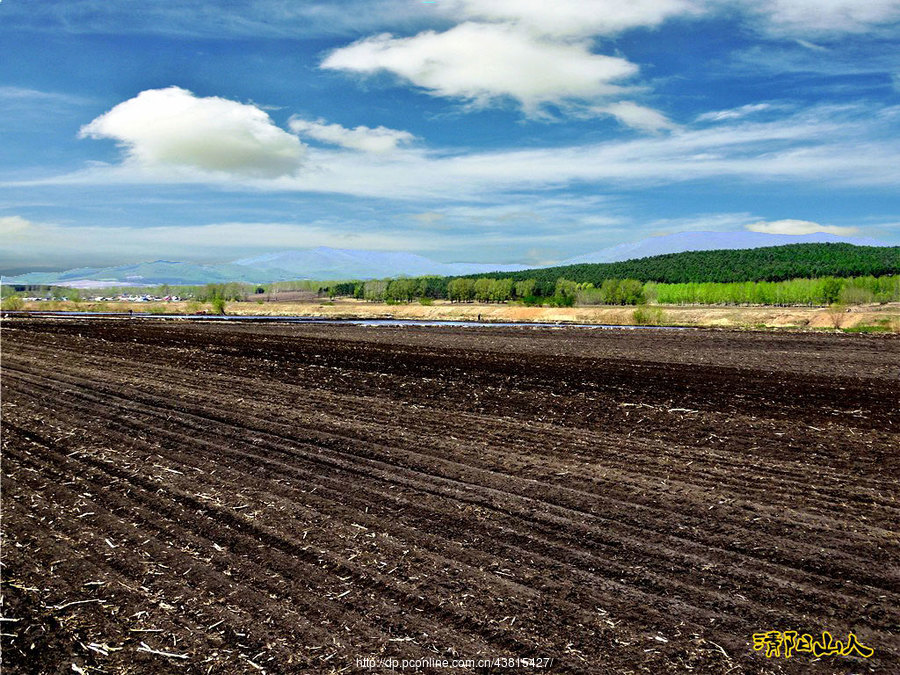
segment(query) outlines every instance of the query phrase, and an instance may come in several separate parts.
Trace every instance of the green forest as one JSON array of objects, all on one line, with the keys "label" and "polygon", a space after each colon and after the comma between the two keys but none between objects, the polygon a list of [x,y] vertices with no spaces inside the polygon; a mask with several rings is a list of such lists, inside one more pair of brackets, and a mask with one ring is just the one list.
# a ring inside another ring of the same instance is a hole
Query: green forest
[{"label": "green forest", "polygon": [[635,279],[640,281],[675,284],[716,282],[721,283],[756,281],[780,281],[802,278],[879,276],[900,274],[900,247],[874,247],[835,243],[799,244],[749,249],[682,252],[612,263],[593,263],[525,270],[511,273],[492,273],[473,276],[490,278],[535,279],[539,295],[551,295],[557,280],[563,278],[579,283],[591,283],[597,286],[607,279]]}]

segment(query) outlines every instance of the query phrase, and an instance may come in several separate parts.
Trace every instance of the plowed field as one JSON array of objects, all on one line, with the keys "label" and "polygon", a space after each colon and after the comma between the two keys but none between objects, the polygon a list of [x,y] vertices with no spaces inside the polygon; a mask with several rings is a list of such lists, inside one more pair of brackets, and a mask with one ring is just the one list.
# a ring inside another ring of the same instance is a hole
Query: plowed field
[{"label": "plowed field", "polygon": [[[387,328],[212,324],[175,321],[48,319],[3,321],[2,368],[3,661],[7,673],[243,673],[364,672],[371,663],[360,659],[553,659],[549,664],[510,661],[444,670],[419,663],[426,672],[530,672],[589,673],[900,672],[900,517],[900,338],[893,336],[499,328]],[[845,641],[851,630],[874,657],[794,655],[768,659],[752,648],[753,633],[793,630]]]}]

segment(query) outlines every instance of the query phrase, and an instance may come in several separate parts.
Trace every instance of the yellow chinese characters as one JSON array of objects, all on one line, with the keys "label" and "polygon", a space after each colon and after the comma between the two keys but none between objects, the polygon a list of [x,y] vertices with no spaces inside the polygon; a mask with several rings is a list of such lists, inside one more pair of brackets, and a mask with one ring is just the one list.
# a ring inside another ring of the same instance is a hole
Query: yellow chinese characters
[{"label": "yellow chinese characters", "polygon": [[790,658],[796,654],[807,653],[815,657],[830,656],[856,656],[869,659],[874,653],[874,649],[862,644],[854,633],[850,632],[846,641],[835,640],[829,632],[823,631],[820,638],[815,639],[809,634],[801,634],[796,631],[777,631],[774,630],[752,634],[753,647],[754,651],[764,651],[767,658]]}]

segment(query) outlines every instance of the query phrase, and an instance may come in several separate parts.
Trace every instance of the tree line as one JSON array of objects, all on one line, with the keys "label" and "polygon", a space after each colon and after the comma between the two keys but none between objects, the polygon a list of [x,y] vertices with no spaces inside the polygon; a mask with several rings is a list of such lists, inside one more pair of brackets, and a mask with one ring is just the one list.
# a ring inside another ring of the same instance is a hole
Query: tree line
[{"label": "tree line", "polygon": [[827,277],[812,279],[795,279],[778,282],[694,283],[672,284],[645,284],[645,295],[658,304],[796,305],[822,306],[836,303],[851,305],[900,301],[900,275],[878,277],[872,276],[847,278]]},{"label": "tree line", "polygon": [[460,303],[520,302],[527,305],[563,306],[669,304],[740,305],[808,305],[855,304],[900,302],[900,275],[842,278],[833,276],[811,279],[801,278],[775,282],[755,281],[725,283],[707,282],[669,283],[645,282],[635,279],[604,279],[599,285],[562,278],[557,279],[548,293],[544,294],[538,279],[456,277],[448,280],[437,277],[391,279],[360,282],[347,282],[331,287],[332,297],[348,296],[375,302],[410,302],[423,299],[443,299]]},{"label": "tree line", "polygon": [[[265,293],[275,293],[288,290],[305,290],[321,298],[351,297],[372,302],[405,303],[416,301],[427,303],[439,299],[460,303],[498,303],[517,302],[527,305],[569,306],[662,304],[667,305],[747,305],[822,306],[836,304],[854,305],[872,303],[900,302],[900,275],[846,277],[799,278],[775,282],[768,281],[660,283],[635,279],[604,279],[599,285],[559,277],[547,292],[538,279],[471,277],[426,277],[334,282],[279,282],[278,286],[235,283],[198,286],[170,286],[112,289],[105,289],[104,294],[112,295],[121,291],[134,290],[160,297],[174,295],[199,302],[248,301]],[[74,289],[51,287],[51,298],[79,302],[85,292]],[[9,287],[4,287],[4,296],[15,295]]]}]

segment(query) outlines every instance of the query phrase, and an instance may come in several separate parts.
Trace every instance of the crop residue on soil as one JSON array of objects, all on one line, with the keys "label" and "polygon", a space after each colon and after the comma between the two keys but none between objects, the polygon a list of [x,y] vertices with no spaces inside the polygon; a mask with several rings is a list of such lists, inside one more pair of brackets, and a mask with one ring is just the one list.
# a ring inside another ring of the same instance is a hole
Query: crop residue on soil
[{"label": "crop residue on soil", "polygon": [[[2,362],[3,654],[5,672],[211,673],[358,672],[361,658],[552,657],[552,672],[809,672],[891,672],[900,669],[900,587],[897,503],[900,341],[896,336],[624,331],[278,326],[35,319],[4,321]],[[770,630],[855,635],[876,652],[870,660],[803,655],[768,659],[752,649],[751,634]]]}]

